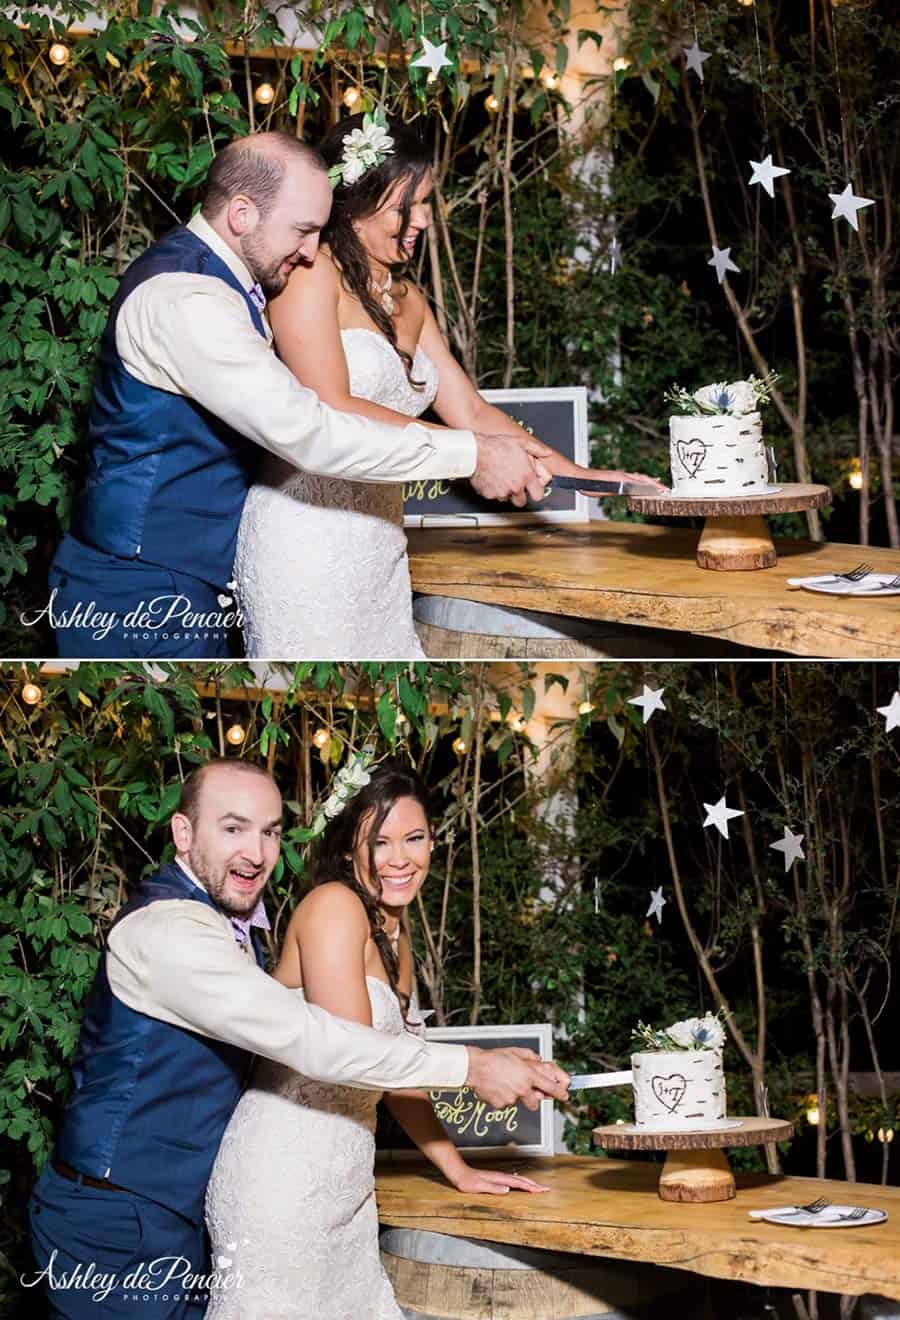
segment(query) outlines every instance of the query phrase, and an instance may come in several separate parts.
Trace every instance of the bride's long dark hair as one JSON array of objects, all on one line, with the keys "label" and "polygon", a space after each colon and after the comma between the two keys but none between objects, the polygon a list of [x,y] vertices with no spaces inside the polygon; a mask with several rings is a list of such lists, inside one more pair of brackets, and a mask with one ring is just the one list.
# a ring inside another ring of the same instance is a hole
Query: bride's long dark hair
[{"label": "bride's long dark hair", "polygon": [[[399,346],[393,320],[372,292],[369,262],[364,248],[353,227],[353,221],[369,218],[379,210],[389,191],[398,180],[407,180],[400,201],[402,227],[397,241],[402,241],[408,230],[413,197],[431,165],[429,149],[412,127],[392,117],[387,123],[387,130],[393,139],[393,151],[377,165],[371,167],[353,184],[340,183],[335,187],[331,215],[321,234],[338,266],[345,289],[358,300],[401,358],[408,380],[418,389],[423,385],[412,378],[413,358]],[[363,127],[363,114],[357,114],[344,119],[332,127],[318,147],[329,168],[342,161],[344,136]],[[391,274],[398,279],[391,293],[404,297],[407,290],[403,279],[408,263],[399,261],[390,266]]]},{"label": "bride's long dark hair", "polygon": [[[386,761],[372,771],[370,780],[328,824],[321,838],[313,870],[313,886],[336,880],[344,884],[360,898],[366,911],[372,936],[391,986],[398,998],[405,1018],[409,1005],[409,997],[400,991],[398,958],[384,927],[384,918],[380,907],[381,887],[375,863],[375,845],[384,821],[399,799],[411,798],[421,805],[430,831],[431,816],[427,791],[420,777],[412,770],[397,761]],[[376,895],[358,879],[353,862],[355,850],[364,842],[367,849],[368,874],[378,891]]]}]

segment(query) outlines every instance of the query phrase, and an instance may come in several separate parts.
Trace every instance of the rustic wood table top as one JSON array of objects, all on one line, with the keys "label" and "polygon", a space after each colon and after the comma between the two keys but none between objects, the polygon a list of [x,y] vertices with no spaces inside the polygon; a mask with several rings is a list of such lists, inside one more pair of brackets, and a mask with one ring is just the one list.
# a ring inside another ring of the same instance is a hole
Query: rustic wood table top
[{"label": "rustic wood table top", "polygon": [[[550,1187],[542,1194],[510,1193],[504,1196],[460,1194],[428,1165],[398,1161],[376,1166],[376,1196],[382,1224],[504,1243],[669,1266],[707,1276],[776,1287],[814,1289],[852,1295],[872,1293],[900,1300],[900,1188],[808,1178],[781,1178],[763,1174],[736,1175],[737,1194],[734,1200],[704,1204],[681,1204],[661,1200],[657,1194],[659,1167],[655,1163],[563,1155],[515,1162],[513,1167]],[[810,1203],[822,1195],[833,1203],[886,1209],[888,1220],[876,1226],[821,1229],[803,1229],[748,1219],[747,1210]]]},{"label": "rustic wood table top", "polygon": [[888,658],[900,655],[900,596],[858,598],[814,593],[787,587],[787,578],[847,571],[865,560],[877,572],[900,573],[900,551],[835,543],[775,540],[779,562],[772,568],[749,572],[717,572],[699,568],[695,558],[699,532],[685,528],[595,521],[587,524],[555,524],[407,530],[413,590],[509,607],[679,631],[787,654],[839,658]]}]

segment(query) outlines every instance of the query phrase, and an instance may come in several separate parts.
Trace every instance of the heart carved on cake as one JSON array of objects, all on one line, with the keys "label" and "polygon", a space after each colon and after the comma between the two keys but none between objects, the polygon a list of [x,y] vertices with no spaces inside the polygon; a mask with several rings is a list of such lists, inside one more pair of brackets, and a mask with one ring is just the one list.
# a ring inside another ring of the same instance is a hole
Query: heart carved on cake
[{"label": "heart carved on cake", "polygon": [[676,442],[676,449],[680,462],[690,477],[695,476],[704,463],[707,447],[703,442],[696,438],[688,441],[680,440]]},{"label": "heart carved on cake", "polygon": [[683,1098],[687,1087],[687,1081],[683,1074],[674,1074],[663,1077],[658,1075],[651,1078],[651,1085],[654,1096],[661,1104],[671,1112],[675,1111]]}]

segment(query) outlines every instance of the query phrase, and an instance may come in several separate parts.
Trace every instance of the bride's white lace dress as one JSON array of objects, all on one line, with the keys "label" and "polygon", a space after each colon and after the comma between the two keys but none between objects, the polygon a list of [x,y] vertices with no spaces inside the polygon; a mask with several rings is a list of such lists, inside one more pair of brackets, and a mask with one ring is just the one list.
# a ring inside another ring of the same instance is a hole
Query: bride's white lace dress
[{"label": "bride's white lace dress", "polygon": [[[225,1132],[207,1189],[206,1210],[214,1267],[242,1273],[241,1287],[213,1289],[206,1320],[402,1320],[402,1314],[380,1261],[373,1172],[376,1107],[381,1093],[314,1082],[282,1065],[258,1059],[251,1085],[242,1096]],[[398,1000],[387,982],[367,976],[373,1027],[397,1035],[405,1029]]]},{"label": "bride's white lace dress", "polygon": [[[268,457],[258,480],[247,496],[240,526],[235,567],[238,596],[244,619],[245,654],[250,657],[289,658],[425,658],[414,629],[401,485],[352,482],[305,473]],[[412,377],[424,386],[419,390],[409,383],[402,361],[384,336],[361,327],[341,331],[349,373],[351,393],[414,418],[426,410],[437,396],[438,369],[421,347],[415,354]]]}]

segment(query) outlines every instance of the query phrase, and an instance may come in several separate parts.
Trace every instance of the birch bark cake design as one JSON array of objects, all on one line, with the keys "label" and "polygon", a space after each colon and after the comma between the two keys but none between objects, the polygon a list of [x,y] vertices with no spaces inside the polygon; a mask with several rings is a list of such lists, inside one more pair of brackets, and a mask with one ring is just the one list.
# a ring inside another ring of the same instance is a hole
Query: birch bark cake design
[{"label": "birch bark cake design", "polygon": [[762,419],[758,410],[769,401],[776,376],[771,372],[766,378],[709,385],[691,394],[677,385],[665,394],[666,400],[676,405],[679,412],[669,418],[672,494],[683,497],[737,497],[764,493],[770,489],[773,465],[763,439]]},{"label": "birch bark cake design", "polygon": [[633,1034],[634,1043],[644,1047],[631,1055],[636,1127],[678,1130],[709,1126],[726,1120],[726,1091],[722,1055],[725,1038],[721,1022],[716,1016],[709,1015],[678,1022],[663,1030],[655,1030],[641,1023]]}]

